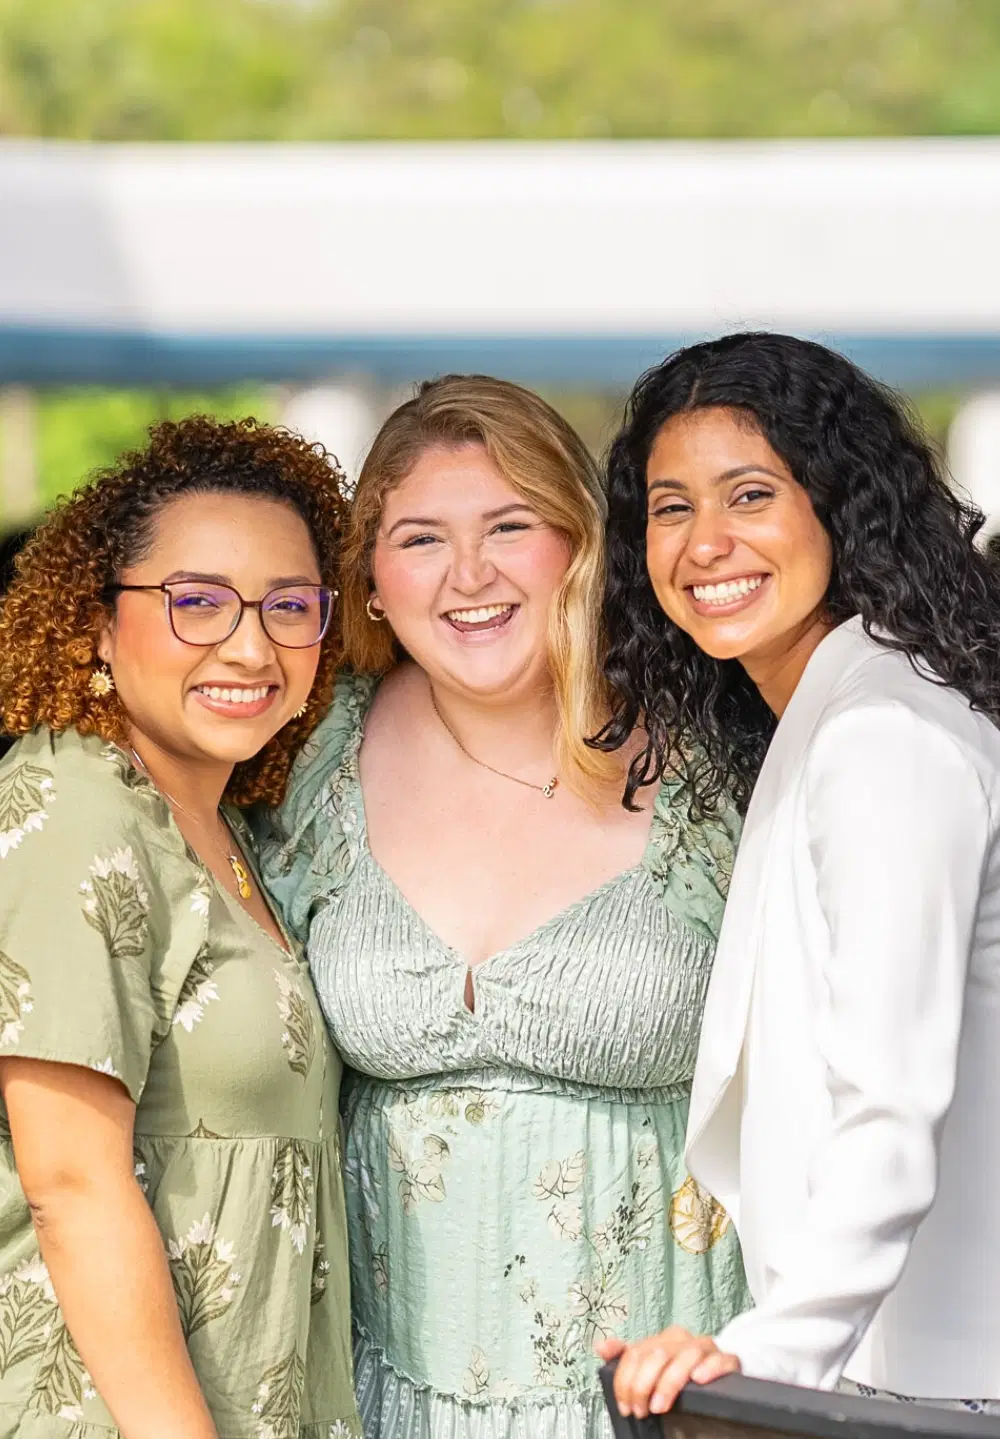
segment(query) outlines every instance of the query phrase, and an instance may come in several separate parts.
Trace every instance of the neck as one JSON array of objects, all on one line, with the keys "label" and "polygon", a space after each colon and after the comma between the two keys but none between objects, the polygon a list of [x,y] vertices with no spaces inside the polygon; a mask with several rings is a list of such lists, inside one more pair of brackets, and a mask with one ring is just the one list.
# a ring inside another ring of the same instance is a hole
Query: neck
[{"label": "neck", "polygon": [[823,614],[815,614],[790,636],[782,636],[781,648],[744,658],[741,663],[769,707],[779,720],[784,713],[814,651],[825,637],[835,627],[835,623]]},{"label": "neck", "polygon": [[221,761],[194,761],[174,755],[130,726],[129,744],[160,791],[190,816],[207,825],[215,824],[218,809],[232,774],[233,766]]},{"label": "neck", "polygon": [[554,739],[558,722],[558,709],[551,683],[546,679],[543,683],[519,693],[484,699],[430,683],[432,698],[440,715],[472,756],[523,777],[542,775],[545,782],[551,777]]}]

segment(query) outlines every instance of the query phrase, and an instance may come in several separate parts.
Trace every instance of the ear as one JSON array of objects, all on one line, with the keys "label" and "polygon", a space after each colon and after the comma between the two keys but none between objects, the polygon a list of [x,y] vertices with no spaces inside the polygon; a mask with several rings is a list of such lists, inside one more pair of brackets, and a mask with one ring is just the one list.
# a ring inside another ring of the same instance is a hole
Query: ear
[{"label": "ear", "polygon": [[114,617],[109,615],[109,619],[99,634],[97,645],[97,653],[100,660],[109,665],[113,662],[114,654]]}]

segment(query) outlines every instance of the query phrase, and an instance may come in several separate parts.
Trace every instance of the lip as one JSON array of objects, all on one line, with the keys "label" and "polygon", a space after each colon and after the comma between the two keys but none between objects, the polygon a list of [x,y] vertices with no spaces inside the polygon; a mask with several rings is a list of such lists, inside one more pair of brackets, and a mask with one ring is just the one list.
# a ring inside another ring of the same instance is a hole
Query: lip
[{"label": "lip", "polygon": [[443,623],[450,629],[452,633],[461,637],[463,641],[489,640],[505,632],[519,612],[520,606],[517,602],[494,601],[488,605],[470,606],[466,608],[489,608],[499,604],[510,604],[509,613],[498,617],[493,621],[477,624],[468,625],[452,620],[447,613],[442,613],[440,617]]},{"label": "lip", "polygon": [[[717,618],[728,617],[744,610],[755,604],[768,589],[771,576],[769,572],[755,572],[751,571],[728,577],[722,576],[701,580],[684,586],[684,591],[690,606],[699,616],[707,618]],[[725,604],[713,603],[697,599],[693,592],[693,583],[704,584],[715,584],[724,583],[734,580],[754,578],[761,578],[761,584],[755,589],[744,595],[736,596]]]},{"label": "lip", "polygon": [[[248,703],[237,701],[214,699],[193,687],[189,692],[197,703],[214,715],[232,719],[254,719],[266,713],[275,704],[281,689],[277,684],[269,684],[267,693],[262,699]],[[231,684],[214,686],[220,688],[240,688]],[[246,688],[257,688],[261,686],[246,686]]]}]

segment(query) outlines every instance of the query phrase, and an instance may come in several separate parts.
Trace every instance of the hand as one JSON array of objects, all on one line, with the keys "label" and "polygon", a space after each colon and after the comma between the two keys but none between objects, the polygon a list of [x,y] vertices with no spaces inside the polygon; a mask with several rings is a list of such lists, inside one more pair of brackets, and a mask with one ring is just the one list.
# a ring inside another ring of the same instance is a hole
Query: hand
[{"label": "hand", "polygon": [[617,1338],[604,1339],[595,1346],[598,1354],[606,1362],[619,1358],[614,1384],[616,1401],[622,1415],[644,1418],[649,1414],[663,1414],[671,1408],[680,1390],[690,1381],[704,1384],[741,1369],[737,1356],[720,1351],[712,1338],[706,1336],[696,1337],[676,1325],[659,1334],[629,1345]]}]

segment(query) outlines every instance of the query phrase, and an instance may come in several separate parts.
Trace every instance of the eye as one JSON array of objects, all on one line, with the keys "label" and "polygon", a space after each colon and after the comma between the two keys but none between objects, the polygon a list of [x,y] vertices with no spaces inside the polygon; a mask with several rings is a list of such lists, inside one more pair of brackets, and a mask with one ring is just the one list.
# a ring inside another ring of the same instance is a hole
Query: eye
[{"label": "eye", "polygon": [[502,521],[494,527],[491,533],[498,534],[513,533],[527,531],[530,527],[528,523],[515,521]]},{"label": "eye", "polygon": [[679,498],[664,498],[654,503],[649,512],[650,518],[666,519],[679,518],[691,512],[691,507],[689,503]]},{"label": "eye", "polygon": [[298,596],[285,595],[270,602],[267,607],[268,612],[274,612],[282,614],[298,614],[305,613],[309,607],[308,601]]},{"label": "eye", "polygon": [[436,536],[427,534],[411,536],[402,542],[401,548],[408,549],[418,547],[424,547],[438,542]]},{"label": "eye", "polygon": [[740,492],[734,499],[733,503],[739,505],[751,504],[773,498],[773,490],[764,486],[754,485]]},{"label": "eye", "polygon": [[217,610],[221,603],[219,596],[209,592],[188,591],[183,593],[174,593],[172,602],[175,607],[187,611],[201,609]]}]

